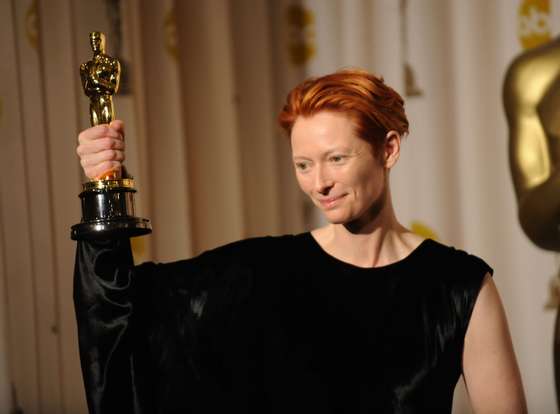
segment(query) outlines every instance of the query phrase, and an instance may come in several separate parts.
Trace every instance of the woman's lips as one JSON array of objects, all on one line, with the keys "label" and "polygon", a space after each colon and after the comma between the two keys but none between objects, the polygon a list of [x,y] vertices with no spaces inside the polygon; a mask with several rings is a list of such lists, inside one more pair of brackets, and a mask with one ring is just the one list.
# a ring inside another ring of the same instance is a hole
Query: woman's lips
[{"label": "woman's lips", "polygon": [[318,200],[323,207],[323,208],[328,209],[335,207],[336,205],[346,194],[343,194],[343,195],[321,199]]}]

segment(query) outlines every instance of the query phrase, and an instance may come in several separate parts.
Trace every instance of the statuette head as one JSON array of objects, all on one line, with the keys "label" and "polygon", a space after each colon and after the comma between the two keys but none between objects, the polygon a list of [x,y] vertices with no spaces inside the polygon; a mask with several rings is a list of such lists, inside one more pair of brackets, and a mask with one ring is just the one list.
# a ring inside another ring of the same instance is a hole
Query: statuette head
[{"label": "statuette head", "polygon": [[94,54],[101,53],[105,53],[105,35],[101,32],[91,32],[90,35],[90,41],[92,49],[94,53]]}]

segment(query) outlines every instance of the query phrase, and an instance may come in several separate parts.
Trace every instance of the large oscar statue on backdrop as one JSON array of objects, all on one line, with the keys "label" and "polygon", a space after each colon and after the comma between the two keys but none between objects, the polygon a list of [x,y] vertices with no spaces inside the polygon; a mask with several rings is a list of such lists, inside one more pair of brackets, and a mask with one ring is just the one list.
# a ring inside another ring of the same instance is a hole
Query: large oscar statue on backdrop
[{"label": "large oscar statue on backdrop", "polygon": [[[83,184],[83,190],[80,195],[82,208],[82,219],[80,223],[72,226],[71,235],[73,240],[86,239],[101,239],[138,236],[152,232],[149,220],[134,216],[134,182],[132,178],[123,176],[122,171],[109,171],[96,179]],[[100,32],[91,32],[90,41],[93,52],[93,58],[80,66],[80,72],[83,88],[90,101],[90,121],[92,126],[103,124],[109,124],[115,117],[113,96],[118,91],[120,75],[120,65],[118,60],[105,54],[105,35]]]},{"label": "large oscar statue on backdrop", "polygon": [[[531,241],[543,249],[560,252],[560,37],[551,42],[523,53],[515,59],[508,69],[503,90],[504,103],[509,129],[509,153],[512,176],[518,203],[519,220],[524,231]],[[557,402],[560,409],[560,315],[557,311],[554,345],[554,362]],[[552,297],[558,299],[557,283],[552,285]],[[555,303],[556,310],[560,303]]]}]

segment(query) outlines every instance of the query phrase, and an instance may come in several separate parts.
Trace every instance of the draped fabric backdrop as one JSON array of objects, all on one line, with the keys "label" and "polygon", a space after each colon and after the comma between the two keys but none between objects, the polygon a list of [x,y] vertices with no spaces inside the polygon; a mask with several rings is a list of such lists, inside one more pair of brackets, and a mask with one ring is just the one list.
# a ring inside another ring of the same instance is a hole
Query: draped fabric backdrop
[{"label": "draped fabric backdrop", "polygon": [[[116,100],[117,115],[126,121],[127,167],[137,179],[139,215],[153,219],[154,235],[133,240],[136,260],[170,261],[190,256],[217,245],[252,235],[292,233],[323,223],[320,216],[297,190],[290,162],[289,146],[274,120],[288,90],[305,77],[327,73],[343,67],[361,67],[380,74],[406,98],[411,130],[391,179],[397,213],[403,223],[418,232],[480,255],[495,268],[495,279],[504,300],[528,398],[530,412],[555,412],[551,345],[554,313],[544,310],[550,278],[558,271],[554,255],[535,248],[520,231],[507,160],[507,129],[501,103],[501,87],[505,70],[515,55],[556,35],[560,28],[560,0],[308,0],[215,0],[209,1],[89,0],[0,0],[0,158],[3,168],[0,190],[0,413],[20,409],[27,413],[86,413],[79,366],[72,298],[73,243],[69,238],[69,227],[80,220],[78,193],[83,179],[75,152],[77,132],[88,126],[88,103],[82,92],[78,74],[78,64],[91,58],[87,34],[95,29],[107,33],[108,54],[119,56],[123,65],[122,89]],[[454,412],[471,412],[464,390],[458,386]]]}]

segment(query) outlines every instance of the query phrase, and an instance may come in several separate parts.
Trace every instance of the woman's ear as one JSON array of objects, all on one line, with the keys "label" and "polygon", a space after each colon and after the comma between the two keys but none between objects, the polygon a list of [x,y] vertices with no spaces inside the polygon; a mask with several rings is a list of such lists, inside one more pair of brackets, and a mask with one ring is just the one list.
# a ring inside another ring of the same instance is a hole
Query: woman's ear
[{"label": "woman's ear", "polygon": [[387,134],[385,138],[384,151],[384,164],[385,168],[389,169],[393,167],[399,159],[400,153],[400,149],[401,137],[399,133],[391,129]]}]

